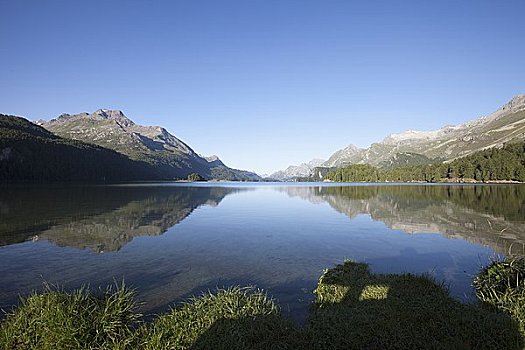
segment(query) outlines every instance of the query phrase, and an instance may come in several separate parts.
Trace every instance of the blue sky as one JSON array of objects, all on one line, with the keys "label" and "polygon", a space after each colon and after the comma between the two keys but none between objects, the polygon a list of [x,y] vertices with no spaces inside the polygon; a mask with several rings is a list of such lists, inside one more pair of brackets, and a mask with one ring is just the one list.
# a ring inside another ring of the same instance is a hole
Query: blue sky
[{"label": "blue sky", "polygon": [[52,118],[62,113],[75,113],[103,108],[121,109],[130,118],[141,124],[163,126],[204,155],[217,154],[230,166],[267,173],[314,158],[326,158],[335,151],[351,143],[364,147],[392,133],[408,129],[429,130],[489,114],[516,94],[525,93],[525,1],[419,1],[308,1],[304,0],[174,1],[58,1],[0,0],[0,112],[24,116],[31,120]]}]

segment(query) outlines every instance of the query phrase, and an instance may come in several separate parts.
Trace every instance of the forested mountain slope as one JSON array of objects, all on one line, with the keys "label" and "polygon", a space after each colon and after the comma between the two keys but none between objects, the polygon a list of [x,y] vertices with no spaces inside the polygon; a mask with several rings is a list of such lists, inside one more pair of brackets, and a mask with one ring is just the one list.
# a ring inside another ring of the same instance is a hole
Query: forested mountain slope
[{"label": "forested mountain slope", "polygon": [[67,181],[114,182],[140,180],[155,180],[162,179],[162,175],[153,167],[145,162],[133,161],[126,156],[105,148],[75,140],[65,139],[55,135],[43,128],[30,122],[24,118],[0,114],[0,182],[56,182]]}]

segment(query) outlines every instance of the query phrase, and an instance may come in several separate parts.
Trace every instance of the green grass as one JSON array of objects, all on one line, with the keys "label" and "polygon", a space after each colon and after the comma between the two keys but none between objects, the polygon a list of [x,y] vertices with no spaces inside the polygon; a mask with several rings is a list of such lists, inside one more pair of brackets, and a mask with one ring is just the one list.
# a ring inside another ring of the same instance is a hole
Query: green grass
[{"label": "green grass", "polygon": [[132,328],[136,323],[139,315],[134,312],[135,306],[133,299],[133,292],[127,289],[122,285],[108,288],[98,296],[85,288],[69,293],[46,287],[44,292],[40,294],[33,294],[26,298],[21,299],[19,307],[7,316],[0,329],[0,343],[4,349],[124,349],[134,341],[135,333]]},{"label": "green grass", "polygon": [[316,301],[312,304],[307,326],[299,328],[281,315],[278,305],[261,291],[237,287],[205,294],[178,305],[169,312],[159,316],[150,323],[141,323],[135,309],[133,294],[123,286],[110,288],[97,297],[84,288],[71,293],[49,289],[22,299],[20,305],[9,314],[0,326],[0,344],[6,349],[267,349],[522,349],[524,337],[523,320],[523,260],[496,263],[481,272],[475,283],[481,303],[469,305],[462,304],[450,297],[447,289],[427,276],[370,274],[367,264],[346,262],[327,271],[322,275],[315,291]]},{"label": "green grass", "polygon": [[521,349],[523,341],[515,322],[505,314],[492,312],[475,305],[465,305],[450,297],[446,287],[435,283],[430,277],[407,274],[393,275],[370,274],[367,264],[346,262],[324,273],[315,292],[317,299],[312,309],[310,319],[309,339],[310,347],[316,349]]},{"label": "green grass", "polygon": [[510,315],[519,323],[522,334],[525,334],[525,258],[519,257],[517,258],[511,258],[501,261],[496,261],[482,271],[474,280],[474,286],[476,289],[476,294],[479,300],[491,308],[501,311]]},{"label": "green grass", "polygon": [[282,318],[278,306],[262,292],[235,287],[227,290],[218,290],[216,294],[208,293],[187,302],[174,309],[168,314],[160,316],[151,324],[144,325],[139,331],[141,340],[141,348],[148,349],[273,349],[291,348],[295,341],[294,334],[298,332],[292,323]]}]

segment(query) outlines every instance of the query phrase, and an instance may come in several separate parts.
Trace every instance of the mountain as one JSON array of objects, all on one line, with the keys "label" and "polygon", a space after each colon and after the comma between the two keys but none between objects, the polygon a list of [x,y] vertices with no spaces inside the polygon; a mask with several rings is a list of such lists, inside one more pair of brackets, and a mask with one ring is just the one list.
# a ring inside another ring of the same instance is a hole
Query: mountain
[{"label": "mountain", "polygon": [[63,114],[56,118],[49,121],[37,120],[38,124],[57,135],[97,145],[114,150],[129,157],[133,160],[145,162],[155,167],[167,179],[185,178],[192,173],[197,173],[207,179],[243,181],[258,181],[262,179],[255,173],[230,168],[225,165],[215,156],[209,160],[199,155],[189,146],[160,126],[146,126],[138,125],[124,115],[122,111],[116,110],[100,109],[92,113],[82,113],[73,115]]},{"label": "mountain", "polygon": [[282,181],[291,179],[297,177],[302,177],[309,176],[315,167],[317,167],[323,164],[325,160],[319,159],[314,159],[306,163],[303,163],[297,166],[293,165],[289,166],[288,168],[284,170],[278,171],[268,176],[268,178],[277,180]]},{"label": "mountain", "polygon": [[4,115],[0,114],[0,182],[51,182],[74,181],[111,182],[162,179],[160,173],[148,163],[132,160],[121,154],[109,149],[75,140],[65,139],[55,135],[43,128],[21,117]]},{"label": "mountain", "polygon": [[[310,169],[310,175],[315,171],[327,172],[329,168],[340,167],[353,164],[367,164],[382,168],[391,168],[404,165],[420,165],[452,160],[470,155],[481,150],[497,147],[502,147],[505,143],[525,140],[525,95],[517,95],[494,113],[459,125],[447,125],[440,129],[431,131],[422,131],[410,130],[385,137],[381,142],[373,143],[370,147],[363,149],[351,144],[345,148],[337,151],[330,156],[328,160],[315,169],[315,167]],[[283,179],[288,179],[305,176],[306,168],[302,167],[300,171],[295,171],[297,167],[291,166],[285,170],[274,173],[272,177],[276,174]]]},{"label": "mountain", "polygon": [[325,180],[339,182],[410,182],[414,181],[423,182],[506,182],[525,182],[525,141],[517,141],[504,144],[502,147],[494,147],[476,152],[472,154],[450,161],[439,163],[380,168],[367,164],[353,164],[338,168],[316,168],[314,173],[309,177],[310,181]]},{"label": "mountain", "polygon": [[501,147],[505,142],[525,140],[525,95],[517,95],[509,102],[493,113],[487,116],[454,126],[449,125],[435,131],[419,131],[411,130],[387,136],[382,142],[374,143],[367,149],[360,149],[352,145],[344,149],[335,152],[323,166],[328,167],[341,166],[347,164],[368,164],[382,167],[430,163],[441,160],[451,160],[469,155],[477,151],[494,147]]},{"label": "mountain", "polygon": [[364,156],[365,150],[358,147],[352,144],[343,149],[337,151],[329,157],[329,159],[320,166],[326,167],[330,167],[339,166],[345,163],[352,164],[356,163],[361,162]]}]

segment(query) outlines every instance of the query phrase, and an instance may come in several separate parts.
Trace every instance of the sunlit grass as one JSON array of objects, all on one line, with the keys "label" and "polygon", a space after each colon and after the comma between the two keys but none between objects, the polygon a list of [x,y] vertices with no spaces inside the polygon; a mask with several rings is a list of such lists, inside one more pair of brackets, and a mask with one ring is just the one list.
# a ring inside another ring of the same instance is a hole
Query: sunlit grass
[{"label": "sunlit grass", "polygon": [[44,292],[39,294],[33,294],[25,298],[21,299],[19,307],[7,316],[0,329],[0,343],[6,349],[115,349],[124,348],[129,344],[133,342],[134,332],[132,328],[136,323],[139,316],[135,311],[134,294],[122,284],[109,287],[99,296],[85,288],[68,293],[46,285]]}]

